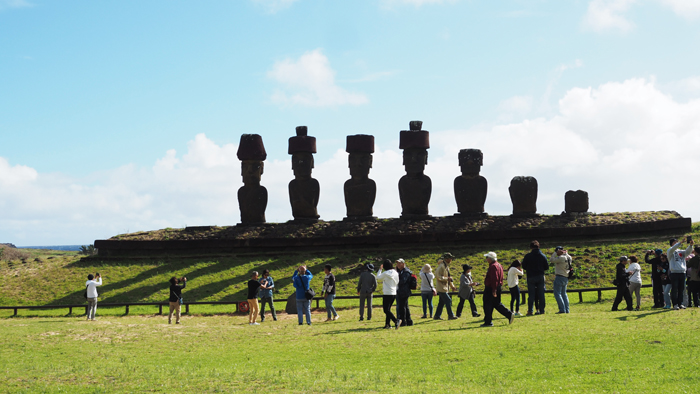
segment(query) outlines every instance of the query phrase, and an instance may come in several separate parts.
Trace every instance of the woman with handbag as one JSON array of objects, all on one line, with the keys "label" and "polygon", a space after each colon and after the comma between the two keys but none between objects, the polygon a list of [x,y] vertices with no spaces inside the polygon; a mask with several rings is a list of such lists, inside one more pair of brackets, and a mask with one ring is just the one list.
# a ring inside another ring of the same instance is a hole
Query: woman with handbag
[{"label": "woman with handbag", "polygon": [[423,310],[423,314],[420,318],[426,318],[428,317],[427,313],[429,308],[429,317],[432,318],[433,316],[433,305],[432,298],[436,295],[436,291],[433,285],[434,274],[432,273],[432,269],[429,264],[425,264],[420,273],[421,285],[421,294]]},{"label": "woman with handbag", "polygon": [[[386,259],[377,273],[377,281],[382,281],[383,287],[383,310],[386,316],[384,329],[390,329],[392,321],[396,326],[397,320],[391,309],[396,297],[399,278],[397,271],[393,269],[393,265],[390,259]],[[382,272],[382,267],[386,271]]]},{"label": "woman with handbag", "polygon": [[612,311],[618,311],[618,306],[624,297],[627,307],[625,308],[629,311],[633,310],[632,303],[632,299],[629,290],[629,274],[626,269],[626,265],[629,260],[627,256],[620,256],[619,262],[616,266],[616,278],[613,283],[617,288],[616,296],[612,307]]},{"label": "woman with handbag", "polygon": [[298,324],[303,325],[303,317],[306,316],[307,325],[311,325],[310,300],[316,295],[310,287],[310,282],[313,277],[312,273],[307,269],[306,265],[302,265],[294,272],[292,280],[295,288],[297,312],[298,314]]},{"label": "woman with handbag", "polygon": [[[176,311],[176,324],[180,324],[181,312],[181,305],[183,301],[181,292],[186,286],[187,278],[183,277],[179,279],[175,277],[172,277],[169,282],[170,282],[169,310],[168,324],[172,324],[172,320],[173,312]],[[178,283],[182,282],[182,284]]]}]

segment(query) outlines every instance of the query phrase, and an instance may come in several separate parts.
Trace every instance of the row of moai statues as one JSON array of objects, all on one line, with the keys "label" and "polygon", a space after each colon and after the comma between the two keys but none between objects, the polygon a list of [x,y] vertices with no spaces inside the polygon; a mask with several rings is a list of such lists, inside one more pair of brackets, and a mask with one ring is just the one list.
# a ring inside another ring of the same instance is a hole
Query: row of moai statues
[{"label": "row of moai statues", "polygon": [[[429,132],[422,129],[422,121],[410,121],[409,130],[401,130],[399,148],[403,150],[403,163],[406,173],[399,181],[399,194],[402,207],[401,219],[420,220],[430,218],[428,207],[432,191],[432,180],[423,173],[428,162]],[[294,223],[313,223],[319,219],[317,208],[320,192],[319,182],[312,177],[316,147],[316,137],[309,136],[307,126],[298,126],[296,130],[296,136],[289,138],[288,152],[291,156],[292,168],[294,176],[288,187]],[[367,221],[376,219],[373,215],[373,207],[376,196],[376,183],[369,177],[374,151],[374,136],[361,134],[347,136],[346,147],[350,177],[344,184],[344,196],[347,215],[343,220],[352,221]],[[261,135],[244,133],[241,137],[237,155],[242,162],[241,171],[244,185],[237,191],[242,225],[265,223],[265,212],[268,198],[266,189],[261,184],[266,154]],[[455,216],[467,218],[485,217],[484,207],[488,187],[487,180],[479,174],[483,163],[483,153],[478,149],[461,149],[458,156],[461,175],[454,179],[454,193],[458,211]],[[511,180],[509,191],[513,206],[513,216],[520,217],[536,216],[537,182],[534,177],[516,177]],[[565,196],[565,213],[572,214],[588,212],[588,194],[584,191],[568,191]]]}]

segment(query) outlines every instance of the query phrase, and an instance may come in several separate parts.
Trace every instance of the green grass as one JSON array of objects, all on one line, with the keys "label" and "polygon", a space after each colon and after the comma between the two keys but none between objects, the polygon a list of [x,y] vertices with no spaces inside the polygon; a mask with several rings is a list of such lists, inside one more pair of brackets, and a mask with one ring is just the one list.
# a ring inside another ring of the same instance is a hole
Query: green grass
[{"label": "green grass", "polygon": [[[339,392],[409,393],[462,392],[482,393],[619,392],[696,392],[700,377],[697,371],[699,346],[694,334],[700,327],[700,310],[670,311],[650,310],[649,289],[644,289],[643,312],[609,312],[613,292],[606,292],[604,303],[592,302],[593,294],[583,303],[573,302],[570,315],[547,315],[518,318],[512,326],[497,313],[494,328],[478,328],[481,320],[469,318],[452,321],[415,320],[416,325],[398,330],[384,330],[381,309],[375,308],[373,321],[357,322],[357,310],[347,304],[337,322],[324,323],[325,313],[313,315],[313,326],[297,326],[296,317],[281,313],[278,322],[267,321],[258,327],[248,326],[246,317],[225,315],[183,317],[183,325],[167,325],[167,317],[151,315],[118,317],[120,311],[98,308],[98,322],[85,322],[82,317],[0,318],[0,392],[65,392],[88,393],[117,392]],[[412,314],[418,316],[418,299],[412,299]],[[547,301],[551,312],[554,301],[550,296]]]}]

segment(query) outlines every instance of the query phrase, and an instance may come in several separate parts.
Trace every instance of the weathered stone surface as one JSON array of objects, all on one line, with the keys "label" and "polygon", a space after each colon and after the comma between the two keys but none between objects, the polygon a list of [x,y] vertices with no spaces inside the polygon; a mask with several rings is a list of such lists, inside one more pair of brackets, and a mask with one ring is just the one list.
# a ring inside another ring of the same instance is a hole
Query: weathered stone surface
[{"label": "weathered stone surface", "polygon": [[534,177],[528,176],[520,176],[512,178],[510,185],[509,191],[513,207],[513,216],[537,216],[537,209],[536,205],[538,189],[537,181]]},{"label": "weathered stone surface", "polygon": [[374,151],[374,137],[370,135],[354,135],[347,138],[346,150],[349,154],[348,160],[351,179],[345,182],[344,187],[344,193],[347,216],[344,220],[359,221],[370,220],[374,220],[373,213],[373,206],[376,196],[376,184],[373,180],[368,178],[369,173],[372,166],[372,154]]},{"label": "weathered stone surface", "polygon": [[244,185],[239,189],[237,194],[241,216],[241,223],[245,225],[265,223],[265,212],[268,200],[268,196],[266,188],[260,185],[264,167],[263,161],[267,157],[261,135],[255,134],[242,134],[237,155],[241,162],[241,174]]},{"label": "weathered stone surface", "polygon": [[479,175],[483,160],[483,155],[481,151],[477,149],[464,149],[459,152],[458,157],[462,175],[454,179],[454,192],[459,214],[462,216],[485,216],[484,207],[488,186],[487,181],[484,177]]},{"label": "weathered stone surface", "polygon": [[287,314],[291,314],[296,315],[297,313],[296,297],[296,293],[292,293],[287,299],[286,305],[285,307],[285,311]]},{"label": "weathered stone surface", "polygon": [[570,190],[565,193],[565,213],[583,213],[588,212],[589,208],[589,200],[587,191],[580,190],[574,191]]},{"label": "weathered stone surface", "polygon": [[403,162],[406,172],[399,182],[399,194],[402,207],[401,219],[423,220],[430,217],[428,207],[432,191],[432,183],[430,178],[424,174],[425,165],[427,165],[429,142],[429,132],[421,130],[422,125],[422,121],[411,121],[409,131],[404,130],[400,132],[400,149],[404,149],[403,156]]},{"label": "weathered stone surface", "polygon": [[289,153],[292,154],[292,168],[294,173],[295,179],[290,182],[288,187],[291,207],[293,216],[295,221],[306,222],[313,222],[318,220],[319,216],[317,212],[317,208],[320,192],[320,186],[317,180],[311,177],[312,170],[314,167],[314,159],[312,154],[316,152],[315,137],[307,137],[307,130],[306,126],[300,126],[296,128],[297,136],[289,138]]}]

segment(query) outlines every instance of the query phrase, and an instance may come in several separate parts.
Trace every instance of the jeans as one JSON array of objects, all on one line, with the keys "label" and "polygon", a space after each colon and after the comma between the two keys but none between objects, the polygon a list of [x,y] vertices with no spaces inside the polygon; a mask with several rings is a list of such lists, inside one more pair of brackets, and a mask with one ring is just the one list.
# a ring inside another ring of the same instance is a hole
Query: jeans
[{"label": "jeans", "polygon": [[95,317],[96,310],[97,306],[97,298],[87,298],[88,302],[87,319],[94,319]]},{"label": "jeans", "polygon": [[411,317],[409,306],[408,304],[409,296],[397,296],[396,305],[397,303],[397,319],[402,320],[402,325],[412,325],[413,323]]},{"label": "jeans", "polygon": [[536,298],[538,302],[538,310],[543,313],[545,309],[545,280],[544,275],[534,276],[532,277],[528,275],[527,279],[528,291],[528,313],[532,313],[535,300]]},{"label": "jeans", "polygon": [[443,306],[447,311],[447,315],[451,318],[454,316],[451,309],[452,301],[450,295],[446,292],[438,292],[439,301],[434,316],[436,319],[441,317],[441,312],[442,314]]},{"label": "jeans", "polygon": [[335,294],[327,294],[324,300],[328,319],[330,319],[332,315],[333,316],[338,316],[338,315],[333,305],[334,297],[335,299]]},{"label": "jeans", "polygon": [[385,327],[390,325],[391,322],[396,323],[397,321],[396,316],[392,313],[391,309],[396,297],[395,295],[383,295],[383,310],[386,316]]},{"label": "jeans", "polygon": [[617,311],[618,307],[624,297],[626,304],[626,310],[632,310],[632,299],[629,291],[629,287],[626,281],[625,281],[617,286],[617,291],[615,299],[612,308],[613,311]]},{"label": "jeans", "polygon": [[553,290],[554,296],[559,308],[559,312],[564,313],[569,313],[569,301],[567,293],[568,278],[562,276],[556,275],[553,284]]},{"label": "jeans", "polygon": [[372,315],[372,305],[373,297],[372,293],[361,293],[360,296],[360,318],[362,319],[364,314],[365,302],[366,300],[367,304],[367,319],[371,321]]},{"label": "jeans", "polygon": [[303,317],[305,314],[306,318],[307,324],[311,325],[310,300],[304,299],[296,299],[297,312],[298,316],[298,323],[303,325]]},{"label": "jeans", "polygon": [[671,302],[673,306],[679,306],[683,304],[683,293],[685,286],[686,273],[670,273],[671,285]]},{"label": "jeans", "polygon": [[493,310],[495,309],[505,317],[508,319],[510,319],[513,312],[509,311],[501,302],[501,289],[499,285],[496,289],[496,297],[492,295],[493,289],[489,287],[485,287],[483,292],[484,312],[484,324],[488,325],[492,324],[492,320]]},{"label": "jeans", "polygon": [[458,304],[456,312],[456,316],[459,317],[461,316],[465,302],[465,301],[469,301],[470,305],[470,309],[472,314],[472,316],[476,317],[477,313],[476,305],[474,302],[475,293],[471,292],[470,296],[466,298],[464,298],[460,297],[460,301]]},{"label": "jeans", "polygon": [[264,315],[265,313],[265,308],[266,304],[270,304],[269,305],[273,319],[277,320],[273,299],[272,297],[262,297],[260,301],[260,311],[261,321],[263,321],[265,317]]},{"label": "jeans", "polygon": [[630,294],[635,296],[636,300],[636,307],[640,309],[641,299],[641,289],[642,283],[630,282],[629,290]]},{"label": "jeans", "polygon": [[256,321],[259,311],[259,306],[258,299],[256,298],[254,299],[248,299],[247,301],[249,305],[249,323],[253,323]]},{"label": "jeans", "polygon": [[669,307],[668,308],[672,307],[671,298],[671,293],[672,285],[670,284],[667,284],[663,285],[663,294],[665,305],[665,307]]},{"label": "jeans", "polygon": [[423,310],[423,314],[424,316],[428,316],[426,312],[429,306],[429,317],[433,318],[433,295],[432,291],[422,291],[421,294]]},{"label": "jeans", "polygon": [[[509,289],[511,295],[510,310],[512,311],[519,312],[520,300],[520,291],[519,286],[515,285],[517,286],[510,288]],[[515,309],[513,309],[514,303],[515,305]]]}]

